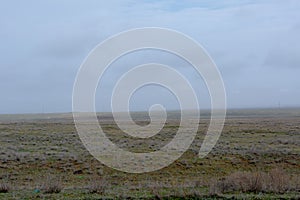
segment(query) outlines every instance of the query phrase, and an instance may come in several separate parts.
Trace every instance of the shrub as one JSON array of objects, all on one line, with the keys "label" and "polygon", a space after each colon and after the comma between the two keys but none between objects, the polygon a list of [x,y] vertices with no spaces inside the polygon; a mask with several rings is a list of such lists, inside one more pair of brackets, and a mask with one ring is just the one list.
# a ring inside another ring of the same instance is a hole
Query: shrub
[{"label": "shrub", "polygon": [[257,172],[253,173],[249,172],[236,172],[219,181],[212,183],[210,189],[210,193],[214,195],[216,194],[230,192],[236,191],[249,192],[259,192],[263,190],[263,174]]},{"label": "shrub", "polygon": [[221,192],[222,194],[221,188],[223,188],[219,186],[219,182],[218,181],[214,181],[210,183],[209,190],[209,195],[211,196],[215,196],[220,194]]},{"label": "shrub", "polygon": [[101,195],[105,193],[107,187],[107,183],[106,179],[102,178],[94,178],[92,179],[91,179],[89,183],[88,188],[89,193],[96,193],[101,194]]},{"label": "shrub", "polygon": [[266,175],[260,172],[256,172],[250,173],[251,172],[247,172],[240,178],[244,178],[245,179],[240,179],[240,183],[242,191],[245,192],[257,192],[255,193],[261,192],[264,188],[263,177]]},{"label": "shrub", "polygon": [[163,184],[161,182],[157,181],[156,181],[152,183],[154,184],[149,186],[149,187],[154,198],[155,199],[163,199],[161,192],[162,187],[163,189]]},{"label": "shrub", "polygon": [[268,188],[271,192],[278,193],[283,193],[289,189],[290,187],[290,177],[286,174],[284,170],[280,168],[274,168],[276,169],[272,169],[269,173],[269,188]]},{"label": "shrub", "polygon": [[9,192],[10,188],[11,189],[10,185],[6,182],[5,181],[1,181],[0,184],[0,193],[5,193]]},{"label": "shrub", "polygon": [[210,195],[216,195],[222,193],[233,192],[237,191],[246,192],[256,192],[254,193],[263,192],[283,193],[291,189],[291,183],[290,176],[285,173],[283,169],[279,168],[274,168],[269,173],[257,172],[236,172],[218,181],[213,182],[210,186]]},{"label": "shrub", "polygon": [[42,191],[45,193],[58,193],[62,191],[63,187],[62,183],[61,178],[53,175],[48,175],[45,180],[41,187]]}]

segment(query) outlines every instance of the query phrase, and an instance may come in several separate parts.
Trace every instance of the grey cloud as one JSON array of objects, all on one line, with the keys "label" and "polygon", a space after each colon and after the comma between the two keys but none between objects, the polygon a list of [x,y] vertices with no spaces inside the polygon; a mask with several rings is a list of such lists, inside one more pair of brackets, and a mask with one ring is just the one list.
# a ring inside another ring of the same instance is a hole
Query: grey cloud
[{"label": "grey cloud", "polygon": [[[161,1],[131,1],[57,1],[5,1],[0,8],[0,54],[0,67],[1,113],[34,112],[41,112],[42,103],[47,111],[71,111],[71,92],[76,73],[81,63],[91,49],[100,42],[111,35],[130,28],[149,26],[158,26],[175,29],[192,37],[205,47],[219,67],[226,85],[230,107],[255,106],[272,106],[277,99],[281,99],[282,105],[296,106],[300,101],[299,89],[300,81],[298,77],[299,71],[299,56],[300,15],[299,11],[300,1],[296,0],[282,1],[278,0],[246,1],[191,1],[187,2]],[[123,60],[125,68],[121,69],[116,66],[107,77],[103,96],[109,96],[110,88],[117,77],[132,65],[143,62],[157,60],[173,66],[184,73],[190,80],[201,96],[207,96],[199,82],[199,77],[194,76],[193,71],[188,69],[185,64],[175,59],[154,54],[146,59],[141,53]],[[144,108],[142,100],[146,101],[151,95],[147,96],[146,92],[142,92],[144,97],[136,98],[140,108]],[[277,92],[282,90],[287,98],[279,98],[283,93]],[[259,100],[254,98],[261,95]]]},{"label": "grey cloud", "polygon": [[299,37],[300,33],[300,29],[291,29],[291,31],[283,33],[281,37],[277,37],[274,41],[274,44],[270,47],[268,52],[267,53],[264,64],[268,67],[289,68],[300,68],[300,59],[299,55],[300,49],[300,42]]},{"label": "grey cloud", "polygon": [[99,41],[101,41],[94,35],[89,34],[83,35],[77,35],[73,33],[69,33],[62,36],[63,35],[58,35],[54,36],[50,39],[44,42],[36,48],[36,51],[38,55],[57,59],[70,59],[75,58],[78,56],[86,55],[97,43]]}]

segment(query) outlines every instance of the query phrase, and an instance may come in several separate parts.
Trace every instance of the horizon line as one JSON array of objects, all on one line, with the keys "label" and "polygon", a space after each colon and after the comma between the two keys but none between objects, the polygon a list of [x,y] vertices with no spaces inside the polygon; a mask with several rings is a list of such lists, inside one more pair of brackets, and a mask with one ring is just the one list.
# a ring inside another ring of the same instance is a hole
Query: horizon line
[{"label": "horizon line", "polygon": [[[300,109],[300,106],[282,106],[280,107],[231,107],[226,109],[227,111],[232,110],[267,110],[272,109],[276,110],[285,109]],[[68,111],[64,112],[33,112],[15,113],[0,113],[0,115],[35,115],[42,114],[40,115],[47,114],[63,114],[82,113],[94,113],[92,112],[77,112]],[[135,111],[130,111],[130,113],[136,113],[149,112],[149,110],[133,110]],[[178,109],[170,109],[165,112],[179,112],[182,110]],[[209,108],[204,108],[198,110],[201,114],[201,111],[211,111],[211,109]],[[114,113],[110,111],[109,111],[96,111],[96,113]],[[191,109],[187,109],[184,111],[197,111],[192,109]],[[118,111],[120,112],[113,112],[115,113],[124,113],[127,111]],[[214,110],[218,110],[220,109],[216,109]],[[160,112],[159,109],[158,112]]]}]

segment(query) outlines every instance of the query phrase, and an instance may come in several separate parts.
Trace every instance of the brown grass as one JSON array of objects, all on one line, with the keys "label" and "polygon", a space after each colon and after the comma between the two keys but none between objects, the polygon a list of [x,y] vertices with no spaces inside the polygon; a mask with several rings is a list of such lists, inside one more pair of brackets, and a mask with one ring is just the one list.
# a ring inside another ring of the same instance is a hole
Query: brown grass
[{"label": "brown grass", "polygon": [[238,191],[243,192],[252,192],[256,193],[263,192],[270,192],[274,193],[281,194],[290,190],[294,190],[298,188],[292,188],[293,182],[291,178],[283,169],[279,168],[273,168],[269,173],[259,172],[236,172],[218,181],[213,182],[210,187],[210,194],[213,195],[224,193],[234,192]]},{"label": "brown grass", "polygon": [[62,182],[61,177],[53,175],[49,175],[44,179],[46,180],[42,183],[41,190],[45,193],[60,193],[62,191],[63,187],[63,186]]},{"label": "brown grass", "polygon": [[[128,174],[111,169],[92,157],[82,143],[76,132],[72,118],[52,118],[41,120],[36,116],[31,120],[23,120],[23,116],[17,121],[11,120],[6,122],[0,121],[0,179],[12,185],[8,193],[0,195],[4,199],[9,199],[11,195],[16,195],[15,199],[32,199],[35,195],[57,198],[71,196],[78,199],[85,197],[103,196],[96,194],[91,194],[102,190],[90,189],[92,193],[88,193],[89,188],[98,188],[97,183],[90,183],[90,177],[96,174],[99,178],[105,174],[108,185],[104,195],[122,198],[127,197],[150,197],[182,196],[194,195],[193,189],[201,195],[208,195],[207,188],[211,179],[218,178],[210,188],[212,193],[217,193],[233,191],[232,195],[242,195],[242,191],[254,191],[253,195],[256,196],[255,191],[262,191],[267,197],[273,191],[277,191],[275,196],[300,195],[300,125],[300,109],[296,117],[274,114],[269,117],[255,116],[255,112],[248,116],[248,110],[240,119],[239,116],[228,117],[222,134],[212,152],[205,159],[199,159],[198,153],[209,124],[209,117],[201,119],[197,136],[190,148],[181,158],[169,166],[156,172],[141,174]],[[146,139],[138,139],[130,137],[120,131],[110,117],[100,122],[107,131],[108,137],[121,148],[134,152],[151,152],[159,149],[173,139],[179,124],[177,120],[170,120],[159,134],[152,138]],[[48,172],[62,178],[55,181],[59,183],[45,183]],[[281,166],[287,173],[280,174],[269,170]],[[33,188],[41,190],[41,194],[32,193]],[[53,193],[62,190],[62,184],[65,189],[58,194]],[[53,189],[42,190],[42,186]],[[42,194],[49,191],[54,194]],[[254,172],[258,169],[263,172]],[[238,170],[242,172],[231,173]],[[18,189],[14,191],[15,185]]]},{"label": "brown grass", "polygon": [[95,193],[103,195],[105,192],[107,188],[107,182],[105,178],[104,178],[96,177],[98,178],[94,178],[90,179],[90,181],[88,187],[88,192],[91,193]]},{"label": "brown grass", "polygon": [[269,181],[269,188],[268,186],[269,191],[276,193],[283,193],[291,189],[291,177],[287,175],[283,169],[279,168],[275,168],[270,171],[268,175]]},{"label": "brown grass", "polygon": [[9,185],[6,181],[3,181],[3,179],[0,183],[0,193],[6,193],[10,191],[11,189],[10,183]]},{"label": "brown grass", "polygon": [[263,188],[262,175],[261,173],[241,172],[236,172],[221,180],[215,183],[211,192],[213,193],[213,191],[223,193],[231,192],[235,191],[250,192],[258,192],[262,190]]}]

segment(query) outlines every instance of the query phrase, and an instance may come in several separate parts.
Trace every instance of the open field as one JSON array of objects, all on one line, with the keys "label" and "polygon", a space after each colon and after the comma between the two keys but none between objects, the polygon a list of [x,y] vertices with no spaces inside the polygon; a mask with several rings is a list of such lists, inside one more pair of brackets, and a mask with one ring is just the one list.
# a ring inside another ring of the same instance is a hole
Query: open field
[{"label": "open field", "polygon": [[[121,172],[108,168],[92,157],[82,144],[76,132],[71,114],[0,115],[0,199],[31,199],[35,198],[64,199],[137,198],[153,199],[183,197],[196,198],[200,197],[213,198],[274,198],[300,198],[300,109],[250,109],[248,110],[229,110],[223,133],[213,151],[205,159],[199,159],[197,154],[209,123],[209,112],[202,113],[197,136],[190,148],[181,158],[169,166],[159,171],[143,174],[130,174]],[[141,152],[155,151],[167,143],[174,135],[178,128],[178,112],[169,113],[168,122],[160,133],[150,139],[134,139],[123,133],[118,128],[108,113],[99,115],[100,123],[109,138],[119,146],[130,151]],[[148,119],[144,113],[134,113],[138,124],[146,124]]]}]

